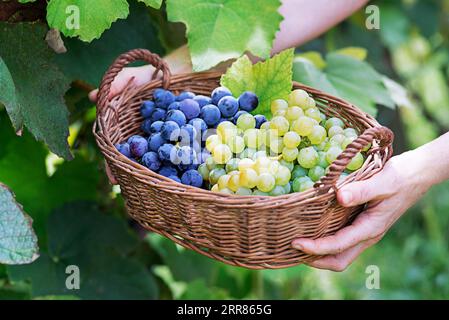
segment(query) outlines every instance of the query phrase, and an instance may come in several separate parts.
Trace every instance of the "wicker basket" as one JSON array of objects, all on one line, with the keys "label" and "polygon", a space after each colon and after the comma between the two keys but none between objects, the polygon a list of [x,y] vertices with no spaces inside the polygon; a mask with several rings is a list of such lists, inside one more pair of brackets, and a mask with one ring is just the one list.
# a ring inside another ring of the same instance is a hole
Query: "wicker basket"
[{"label": "wicker basket", "polygon": [[[311,261],[315,257],[292,248],[291,241],[299,237],[318,238],[331,235],[346,225],[363,210],[363,206],[344,208],[336,202],[336,188],[341,187],[338,178],[354,155],[367,145],[373,144],[362,168],[348,176],[343,183],[366,179],[380,171],[392,154],[393,133],[387,128],[380,126],[376,120],[347,102],[315,89],[297,83],[293,84],[294,89],[304,89],[315,99],[322,112],[329,116],[337,116],[362,133],[339,157],[331,166],[328,174],[309,191],[275,197],[226,195],[180,184],[162,176],[128,159],[117,151],[114,145],[127,139],[132,135],[141,133],[140,125],[142,120],[139,110],[143,101],[152,98],[153,90],[162,86],[177,93],[185,90],[207,95],[219,85],[220,74],[215,72],[187,74],[172,76],[165,62],[158,56],[146,50],[136,49],[120,56],[107,71],[100,86],[97,118],[94,127],[94,133],[98,144],[113,174],[119,183],[130,216],[147,229],[160,234],[187,248],[192,249],[202,254],[231,265],[255,269],[284,268]],[[109,100],[111,84],[116,75],[128,64],[141,59],[155,66],[156,71],[152,82],[139,87],[130,85],[119,95]],[[162,71],[162,80],[156,80],[156,75]]]}]

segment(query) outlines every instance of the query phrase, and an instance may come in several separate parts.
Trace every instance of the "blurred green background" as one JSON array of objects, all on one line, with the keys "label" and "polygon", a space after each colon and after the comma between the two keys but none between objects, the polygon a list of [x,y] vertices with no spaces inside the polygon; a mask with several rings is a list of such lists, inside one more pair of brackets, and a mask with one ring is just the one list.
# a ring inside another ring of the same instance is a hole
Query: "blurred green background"
[{"label": "blurred green background", "polygon": [[[85,96],[88,88],[97,86],[102,74],[115,56],[133,47],[145,47],[162,55],[185,42],[183,26],[166,23],[162,12],[147,9],[142,5],[133,2],[130,17],[114,24],[100,39],[88,45],[72,39],[64,39],[69,52],[58,57],[59,66],[73,83],[65,98],[70,110],[71,135],[69,139],[76,159],[67,163],[50,153],[44,145],[36,142],[26,131],[22,137],[15,136],[5,111],[0,106],[0,180],[12,189],[27,213],[33,217],[42,257],[29,266],[0,266],[0,299],[219,299],[223,298],[252,299],[443,299],[449,296],[449,182],[435,187],[391,229],[380,243],[368,250],[343,273],[335,273],[302,266],[276,271],[251,271],[222,264],[176,246],[171,242],[154,234],[146,235],[126,217],[123,201],[117,189],[110,186],[105,176],[102,158],[92,136],[91,129],[95,116],[95,109]],[[390,88],[398,107],[394,108],[380,107],[377,118],[383,124],[393,129],[396,135],[395,148],[396,153],[415,148],[449,130],[449,0],[413,0],[393,1],[385,0],[372,3],[380,7],[381,30],[368,30],[365,26],[366,14],[364,10],[356,13],[346,21],[319,38],[297,49],[297,54],[316,50],[323,54],[347,47],[359,47],[367,50],[366,61],[380,73],[402,85]],[[65,267],[72,264],[79,265],[82,278],[81,289],[73,292],[65,288]],[[370,290],[365,287],[366,267],[374,264],[380,268],[380,290]]]}]

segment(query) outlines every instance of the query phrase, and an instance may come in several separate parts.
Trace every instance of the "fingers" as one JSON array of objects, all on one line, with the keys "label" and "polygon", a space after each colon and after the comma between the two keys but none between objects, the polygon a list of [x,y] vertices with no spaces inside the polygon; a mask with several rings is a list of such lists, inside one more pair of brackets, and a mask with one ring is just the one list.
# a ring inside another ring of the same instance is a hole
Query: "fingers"
[{"label": "fingers", "polygon": [[106,161],[105,163],[105,169],[107,176],[109,180],[112,185],[117,185],[118,183],[118,182],[112,173],[108,164],[107,163]]},{"label": "fingers", "polygon": [[369,201],[382,199],[389,195],[393,192],[395,185],[391,182],[395,179],[389,173],[381,172],[367,180],[354,182],[344,186],[337,192],[337,199],[342,206],[349,207],[355,206],[367,203]]},{"label": "fingers", "polygon": [[336,255],[329,255],[314,261],[306,264],[315,268],[328,270],[332,271],[341,272],[345,270],[358,256],[368,248],[380,241],[383,235],[375,238],[358,244],[356,246],[352,247],[347,250]]},{"label": "fingers", "polygon": [[340,230],[334,235],[314,240],[313,239],[303,238],[297,239],[292,242],[293,247],[306,253],[314,255],[322,255],[337,254],[345,251],[352,247],[353,247],[362,242],[377,237],[385,232],[384,228],[385,224],[381,223],[381,221],[374,220],[370,218],[370,211],[363,213],[357,217],[353,224]]},{"label": "fingers", "polygon": [[96,90],[91,91],[88,96],[89,96],[90,101],[96,103],[98,98],[98,89],[94,89]]}]

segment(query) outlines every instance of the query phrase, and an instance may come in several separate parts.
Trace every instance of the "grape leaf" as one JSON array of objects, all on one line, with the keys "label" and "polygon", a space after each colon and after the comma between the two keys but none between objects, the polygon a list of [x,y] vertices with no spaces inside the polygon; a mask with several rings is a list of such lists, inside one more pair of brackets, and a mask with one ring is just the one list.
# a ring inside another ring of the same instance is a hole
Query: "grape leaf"
[{"label": "grape leaf", "polygon": [[35,229],[41,245],[45,244],[46,234],[46,223],[48,216],[53,209],[68,201],[83,200],[99,200],[98,186],[99,174],[96,161],[88,160],[80,153],[73,161],[65,162],[58,166],[53,176],[49,177],[46,172],[46,157],[48,152],[42,144],[36,142],[28,132],[24,132],[22,137],[17,137],[8,122],[6,112],[0,110],[0,132],[1,150],[5,152],[0,154],[0,180],[11,188],[15,192],[17,199],[33,219]]},{"label": "grape leaf", "polygon": [[153,8],[158,9],[160,8],[162,4],[162,0],[139,0],[139,1],[144,3],[148,6],[153,7]]},{"label": "grape leaf", "polygon": [[382,76],[367,63],[345,54],[331,53],[326,56],[326,67],[321,71],[305,58],[295,59],[293,66],[293,79],[344,99],[359,107],[364,111],[374,116],[377,114],[376,104],[383,105],[393,109],[395,105],[389,93],[384,84]]},{"label": "grape leaf", "polygon": [[33,231],[31,219],[24,213],[21,205],[17,203],[13,194],[6,186],[0,183],[0,263],[5,264],[23,264],[30,263],[35,260],[38,256],[37,238]]},{"label": "grape leaf", "polygon": [[206,70],[216,65],[220,62],[241,56],[246,50],[262,58],[269,58],[273,40],[283,18],[278,12],[281,2],[277,0],[244,1],[238,0],[167,0],[167,11],[169,20],[175,22],[183,22],[187,28],[187,35],[194,71]]},{"label": "grape leaf", "polygon": [[98,0],[94,1],[88,0],[50,0],[47,6],[47,21],[50,27],[60,30],[65,36],[72,37],[78,37],[84,41],[89,42],[100,37],[103,32],[111,27],[112,23],[119,19],[125,19],[129,13],[128,1],[124,0]]},{"label": "grape leaf", "polygon": [[265,61],[252,65],[247,56],[243,56],[235,62],[221,78],[221,84],[231,90],[234,96],[238,96],[245,91],[253,91],[259,98],[259,106],[253,113],[262,114],[271,117],[270,106],[272,100],[279,99],[286,99],[291,91],[292,87],[292,68],[294,49],[288,49]]},{"label": "grape leaf", "polygon": [[73,80],[82,80],[91,85],[97,87],[107,69],[117,56],[134,48],[148,48],[153,52],[159,54],[163,54],[164,52],[157,38],[156,31],[154,26],[144,4],[133,1],[130,4],[130,14],[128,18],[114,23],[110,29],[104,32],[101,38],[90,43],[82,42],[75,38],[64,38],[64,43],[68,50],[66,53],[57,55],[56,60],[59,66],[66,76]]},{"label": "grape leaf", "polygon": [[[158,295],[158,288],[154,278],[144,265],[133,257],[132,253],[139,244],[138,240],[127,228],[125,221],[102,214],[94,203],[82,202],[76,202],[64,206],[54,211],[48,220],[48,252],[43,254],[37,261],[30,265],[8,267],[8,273],[12,281],[30,281],[32,288],[32,297],[71,295],[84,299],[155,299]],[[80,273],[80,289],[75,291],[66,289],[66,268],[70,265],[78,266]]]},{"label": "grape leaf", "polygon": [[64,103],[63,97],[69,86],[69,82],[54,63],[54,54],[47,46],[43,40],[47,31],[46,27],[40,24],[22,23],[14,24],[0,23],[0,82],[0,102],[5,105],[15,130],[20,132],[24,124],[31,132],[35,138],[46,143],[53,152],[69,160],[71,156],[67,141],[68,133],[68,112]]}]

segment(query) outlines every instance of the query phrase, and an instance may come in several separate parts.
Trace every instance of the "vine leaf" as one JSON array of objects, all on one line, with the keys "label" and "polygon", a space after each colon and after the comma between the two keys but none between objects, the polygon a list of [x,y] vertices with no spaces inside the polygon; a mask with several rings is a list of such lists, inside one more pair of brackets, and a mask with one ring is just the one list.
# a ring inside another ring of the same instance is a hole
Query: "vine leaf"
[{"label": "vine leaf", "polygon": [[89,42],[100,37],[103,32],[111,27],[112,23],[119,19],[125,19],[129,13],[129,6],[127,0],[97,0],[93,1],[89,0],[50,0],[47,6],[47,21],[50,27],[60,30],[65,36],[72,37],[78,37],[84,41]]},{"label": "vine leaf", "polygon": [[69,87],[69,81],[60,71],[54,61],[55,54],[46,44],[44,40],[48,28],[40,24],[24,23],[13,24],[0,23],[0,43],[5,44],[0,46],[0,103],[4,104],[16,132],[21,132],[24,124],[37,140],[44,141],[54,153],[67,159],[72,159],[67,140],[69,134],[68,125],[68,113],[64,101],[64,95]]},{"label": "vine leaf", "polygon": [[257,94],[259,101],[259,106],[253,113],[262,114],[271,117],[270,106],[272,100],[279,99],[286,99],[291,91],[292,87],[292,69],[294,49],[288,49],[265,61],[253,65],[247,56],[240,57],[227,71],[221,78],[221,84],[231,90],[234,96],[238,96],[245,91],[252,91]]},{"label": "vine leaf", "polygon": [[0,263],[5,264],[25,264],[33,262],[38,256],[37,238],[32,228],[31,220],[24,212],[21,205],[17,203],[13,194],[6,186],[0,183]]},{"label": "vine leaf", "polygon": [[377,104],[392,108],[396,107],[387,89],[384,84],[382,76],[367,63],[345,53],[345,54],[335,52],[327,55],[325,62],[325,67],[321,70],[311,61],[303,56],[296,58],[293,65],[293,79],[331,94],[347,100],[373,116],[377,114]]},{"label": "vine leaf", "polygon": [[277,10],[280,6],[280,0],[243,1],[239,0],[167,0],[167,11],[169,20],[173,22],[183,22],[187,28],[187,35],[194,71],[206,70],[216,65],[220,62],[241,56],[245,51],[249,51],[258,56],[265,59],[269,57],[275,35],[283,18]]},{"label": "vine leaf", "polygon": [[[12,281],[30,281],[32,297],[60,296],[73,295],[82,299],[154,299],[158,297],[158,289],[156,281],[151,272],[134,254],[139,245],[139,240],[129,229],[125,221],[100,212],[96,204],[91,202],[72,202],[54,211],[48,220],[48,245],[47,249],[37,261],[30,265],[8,267],[8,273]],[[76,292],[66,287],[66,268],[71,265],[79,268],[81,287]]]},{"label": "vine leaf", "polygon": [[148,6],[153,7],[153,8],[158,9],[160,8],[162,4],[162,0],[139,0],[139,1],[144,3]]}]

